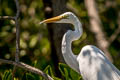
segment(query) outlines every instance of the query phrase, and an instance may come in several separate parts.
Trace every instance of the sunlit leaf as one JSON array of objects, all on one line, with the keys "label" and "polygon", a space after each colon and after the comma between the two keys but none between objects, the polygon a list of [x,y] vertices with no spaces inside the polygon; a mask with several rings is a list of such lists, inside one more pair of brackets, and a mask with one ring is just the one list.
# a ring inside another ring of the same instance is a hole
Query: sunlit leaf
[{"label": "sunlit leaf", "polygon": [[29,45],[30,48],[36,47],[35,46],[38,40],[38,37],[34,35],[33,35],[30,40]]},{"label": "sunlit leaf", "polygon": [[45,68],[44,72],[47,74],[48,74],[52,77],[54,77],[54,75],[52,69],[50,65],[49,65]]}]

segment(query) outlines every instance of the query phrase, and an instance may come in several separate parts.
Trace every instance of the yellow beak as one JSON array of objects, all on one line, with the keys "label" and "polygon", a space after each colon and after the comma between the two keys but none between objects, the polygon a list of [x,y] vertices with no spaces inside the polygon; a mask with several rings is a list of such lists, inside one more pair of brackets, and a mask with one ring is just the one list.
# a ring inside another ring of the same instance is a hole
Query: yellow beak
[{"label": "yellow beak", "polygon": [[64,17],[60,16],[55,16],[57,17],[50,18],[42,21],[38,24],[46,23],[50,23],[58,21],[62,19]]}]

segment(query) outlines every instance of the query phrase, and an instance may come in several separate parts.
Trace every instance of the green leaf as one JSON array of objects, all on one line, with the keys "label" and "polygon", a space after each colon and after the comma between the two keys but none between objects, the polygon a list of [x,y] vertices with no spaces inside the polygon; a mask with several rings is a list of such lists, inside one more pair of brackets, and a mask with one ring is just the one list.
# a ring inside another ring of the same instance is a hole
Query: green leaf
[{"label": "green leaf", "polygon": [[35,60],[33,63],[33,67],[36,67],[37,66],[37,62],[39,61]]},{"label": "green leaf", "polygon": [[70,75],[72,79],[73,80],[80,80],[81,78],[81,77],[78,73],[71,69],[70,71]]},{"label": "green leaf", "polygon": [[52,76],[53,80],[61,80],[61,79],[57,77],[53,77]]},{"label": "green leaf", "polygon": [[2,80],[6,80],[7,75],[8,71],[6,70],[3,75],[2,78]]},{"label": "green leaf", "polygon": [[59,63],[59,69],[62,75],[65,77],[67,72],[66,73],[65,67],[67,69],[68,73],[70,72],[70,68],[65,64],[61,63]]},{"label": "green leaf", "polygon": [[2,80],[12,80],[12,71],[10,70],[6,70],[3,75],[2,78]]},{"label": "green leaf", "polygon": [[[48,65],[44,70],[45,73],[49,75],[55,80],[62,80],[59,78],[54,76],[54,74],[50,65]],[[41,78],[40,76],[40,80],[43,80],[42,76]]]},{"label": "green leaf", "polygon": [[64,68],[65,76],[66,80],[70,80],[69,75],[67,68]]},{"label": "green leaf", "polygon": [[36,35],[33,35],[30,40],[29,45],[30,48],[36,47],[34,46],[37,44],[38,38]]},{"label": "green leaf", "polygon": [[61,73],[65,78],[67,80],[81,80],[82,79],[80,75],[81,74],[79,74],[72,69],[68,66],[66,64],[60,63],[59,64],[59,69]]},{"label": "green leaf", "polygon": [[42,78],[40,75],[39,80],[43,80],[43,76]]},{"label": "green leaf", "polygon": [[45,68],[44,72],[47,74],[48,74],[52,77],[54,77],[54,75],[52,69],[50,65],[49,65]]},{"label": "green leaf", "polygon": [[11,72],[8,76],[8,79],[6,80],[12,80],[12,74]]}]

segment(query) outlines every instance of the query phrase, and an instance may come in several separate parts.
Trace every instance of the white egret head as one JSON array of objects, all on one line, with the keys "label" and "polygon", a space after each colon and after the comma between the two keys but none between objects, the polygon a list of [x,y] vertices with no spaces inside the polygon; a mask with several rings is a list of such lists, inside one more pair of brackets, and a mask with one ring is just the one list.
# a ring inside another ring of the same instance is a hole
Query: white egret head
[{"label": "white egret head", "polygon": [[73,13],[69,12],[65,12],[67,13],[64,13],[58,16],[48,19],[45,20],[40,22],[39,24],[46,23],[73,23],[74,21],[74,17],[76,17]]}]

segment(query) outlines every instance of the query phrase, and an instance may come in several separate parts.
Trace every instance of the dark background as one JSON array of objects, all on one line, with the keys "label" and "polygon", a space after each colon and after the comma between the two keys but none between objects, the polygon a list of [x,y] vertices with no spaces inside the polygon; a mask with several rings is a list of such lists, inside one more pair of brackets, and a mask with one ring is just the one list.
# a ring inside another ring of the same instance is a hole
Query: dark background
[{"label": "dark background", "polygon": [[[120,68],[120,0],[94,0],[96,5],[94,6],[98,12],[98,15],[102,25],[101,24],[100,28],[105,36],[103,37],[108,43],[109,44],[105,50],[101,47],[99,46],[100,44],[96,41],[102,38],[100,37],[96,37],[96,34],[91,30],[90,17],[85,2],[86,0],[19,0],[20,8],[19,26],[20,26],[20,61],[21,61],[32,66],[35,62],[36,64],[37,62],[36,67],[42,70],[44,70],[47,65],[53,66],[52,67],[52,68],[57,77],[61,77],[59,74],[58,67],[58,63],[61,62],[65,63],[63,58],[61,54],[61,43],[63,35],[68,29],[73,29],[71,25],[67,24],[45,24],[39,25],[38,23],[43,20],[51,17],[56,16],[67,11],[71,11],[71,12],[75,13],[80,20],[83,26],[84,31],[82,37],[78,40],[73,42],[72,47],[72,49],[75,54],[79,54],[80,51],[82,47],[89,44],[94,45],[98,47],[104,51],[104,53],[106,49],[110,55],[111,56],[112,56],[113,63],[119,70]],[[15,42],[16,38],[16,32],[15,23],[13,20],[9,20],[5,19],[7,20],[0,20],[0,58],[9,60],[13,60],[16,58],[14,58],[16,50]],[[0,16],[15,16],[16,14],[16,6],[14,0],[0,0]],[[6,70],[13,69],[13,65],[4,64],[0,63],[0,75],[2,76],[5,71]],[[19,70],[18,73],[25,73],[20,70]],[[97,33],[100,34],[102,33]]]}]

